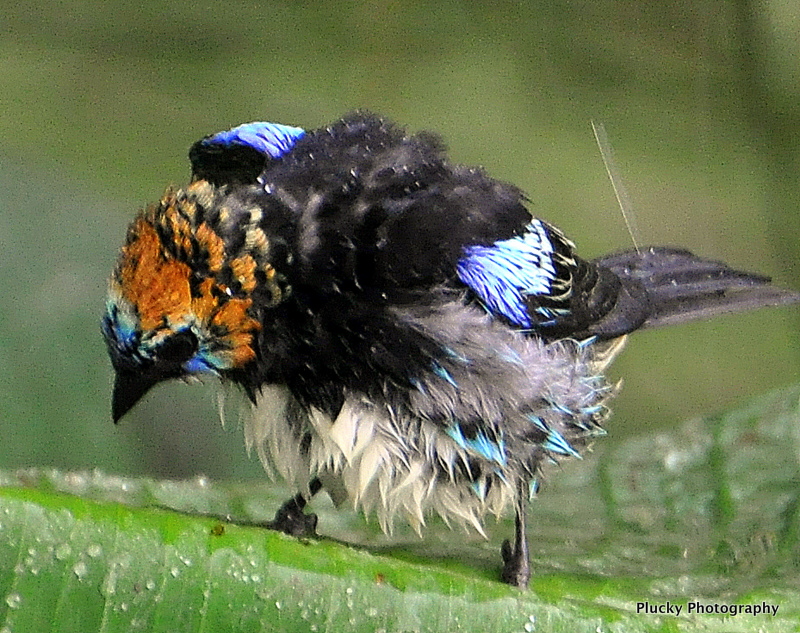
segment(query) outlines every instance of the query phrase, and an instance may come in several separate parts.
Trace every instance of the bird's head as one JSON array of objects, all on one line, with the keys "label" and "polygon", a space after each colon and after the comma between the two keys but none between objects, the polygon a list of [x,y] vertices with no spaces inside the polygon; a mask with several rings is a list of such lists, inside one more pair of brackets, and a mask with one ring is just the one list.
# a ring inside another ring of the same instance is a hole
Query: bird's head
[{"label": "bird's head", "polygon": [[116,376],[112,407],[114,421],[119,420],[153,385],[168,379],[208,375],[235,379],[257,360],[260,310],[281,302],[290,290],[273,263],[283,250],[278,239],[265,233],[261,224],[264,209],[244,196],[233,197],[224,189],[199,179],[185,189],[168,190],[159,202],[147,208],[131,224],[116,267],[110,280],[103,331]]},{"label": "bird's head", "polygon": [[244,378],[256,365],[260,355],[259,338],[264,311],[281,303],[291,292],[284,273],[290,259],[285,234],[287,223],[279,207],[270,211],[260,174],[286,154],[305,133],[301,128],[257,121],[206,137],[193,145],[189,155],[192,166],[192,183],[184,189],[168,189],[160,201],[139,214],[129,228],[117,265],[111,277],[102,329],[116,375],[112,406],[113,417],[116,422],[153,386],[168,379],[210,375],[248,385]]}]

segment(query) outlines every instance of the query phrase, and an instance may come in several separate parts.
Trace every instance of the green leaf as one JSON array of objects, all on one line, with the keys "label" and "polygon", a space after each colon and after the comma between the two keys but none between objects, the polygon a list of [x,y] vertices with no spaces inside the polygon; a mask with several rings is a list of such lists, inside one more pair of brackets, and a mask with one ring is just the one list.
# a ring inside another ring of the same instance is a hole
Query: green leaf
[{"label": "green leaf", "polygon": [[[336,510],[322,499],[314,503],[325,537],[302,541],[252,525],[269,519],[287,491],[257,484],[219,484],[200,479],[184,482],[136,480],[100,474],[31,470],[0,474],[0,629],[1,633],[116,631],[214,632],[223,631],[796,631],[800,625],[800,492],[798,468],[800,453],[800,385],[762,397],[739,411],[687,423],[673,433],[638,437],[607,450],[600,444],[591,456],[556,468],[533,507],[530,533],[535,576],[527,593],[497,583],[500,541],[512,531],[509,521],[490,522],[491,540],[448,530],[433,520],[423,540],[401,529],[390,540],[350,511]],[[721,611],[735,605],[777,608],[777,614],[686,613],[691,602]],[[653,608],[682,607],[681,615],[645,613],[640,602]],[[237,523],[210,516],[235,517]]]}]

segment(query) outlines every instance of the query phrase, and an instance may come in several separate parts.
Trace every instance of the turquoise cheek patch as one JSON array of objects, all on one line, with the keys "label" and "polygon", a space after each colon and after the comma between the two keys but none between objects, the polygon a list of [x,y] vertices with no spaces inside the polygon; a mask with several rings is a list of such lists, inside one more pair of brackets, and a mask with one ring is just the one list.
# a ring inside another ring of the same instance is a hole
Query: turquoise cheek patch
[{"label": "turquoise cheek patch", "polygon": [[130,311],[125,309],[112,299],[109,299],[106,304],[106,316],[104,320],[104,326],[118,343],[120,347],[130,349],[136,345],[138,334],[138,324],[135,318]]},{"label": "turquoise cheek patch", "polygon": [[232,364],[229,357],[217,355],[201,348],[193,357],[184,363],[183,367],[186,372],[192,374],[198,374],[203,373],[208,374],[219,375],[221,371],[224,371],[232,368]]}]

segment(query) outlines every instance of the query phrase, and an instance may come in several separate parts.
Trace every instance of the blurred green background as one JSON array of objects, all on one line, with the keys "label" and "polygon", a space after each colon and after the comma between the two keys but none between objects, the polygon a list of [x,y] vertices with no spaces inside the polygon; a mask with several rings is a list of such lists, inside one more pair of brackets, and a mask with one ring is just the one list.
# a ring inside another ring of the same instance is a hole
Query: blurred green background
[{"label": "blurred green background", "polygon": [[[641,243],[683,245],[701,254],[773,276],[778,283],[800,289],[800,10],[794,0],[676,1],[402,2],[389,0],[350,2],[55,2],[22,0],[4,5],[0,25],[0,355],[0,467],[34,465],[175,477],[203,473],[216,478],[261,477],[260,465],[246,457],[234,405],[226,428],[219,424],[214,385],[164,385],[154,390],[118,427],[110,421],[111,371],[99,331],[106,281],[133,213],[158,197],[166,185],[184,183],[188,176],[187,148],[200,136],[246,121],[261,119],[308,127],[320,126],[355,108],[369,108],[416,129],[441,132],[457,161],[483,165],[493,176],[513,182],[529,192],[532,212],[560,226],[589,258],[632,245],[590,129],[590,119],[604,122],[634,206]],[[795,307],[722,318],[713,322],[636,335],[612,372],[626,381],[609,425],[610,443],[643,429],[668,428],[689,417],[718,411],[754,394],[800,379],[800,309]]]}]

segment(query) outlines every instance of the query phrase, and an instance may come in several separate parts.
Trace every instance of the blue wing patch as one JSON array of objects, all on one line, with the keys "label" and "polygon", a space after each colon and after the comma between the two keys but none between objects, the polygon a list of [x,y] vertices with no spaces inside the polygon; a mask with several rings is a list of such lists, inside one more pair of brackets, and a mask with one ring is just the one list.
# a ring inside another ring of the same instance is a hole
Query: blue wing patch
[{"label": "blue wing patch", "polygon": [[274,159],[279,158],[291,149],[295,144],[305,133],[303,129],[290,126],[266,122],[253,122],[243,124],[229,130],[212,135],[202,140],[200,145],[246,145]]},{"label": "blue wing patch", "polygon": [[[524,233],[509,239],[499,241],[489,246],[475,245],[465,248],[463,256],[457,263],[458,278],[473,291],[489,313],[503,316],[511,322],[525,329],[537,326],[545,326],[555,321],[559,311],[551,307],[536,307],[536,321],[529,314],[527,298],[533,295],[551,297],[565,290],[564,281],[559,279],[555,264],[559,255],[552,239],[553,231],[544,222],[535,219],[528,224]],[[565,238],[561,238],[566,245],[572,246]]]}]

